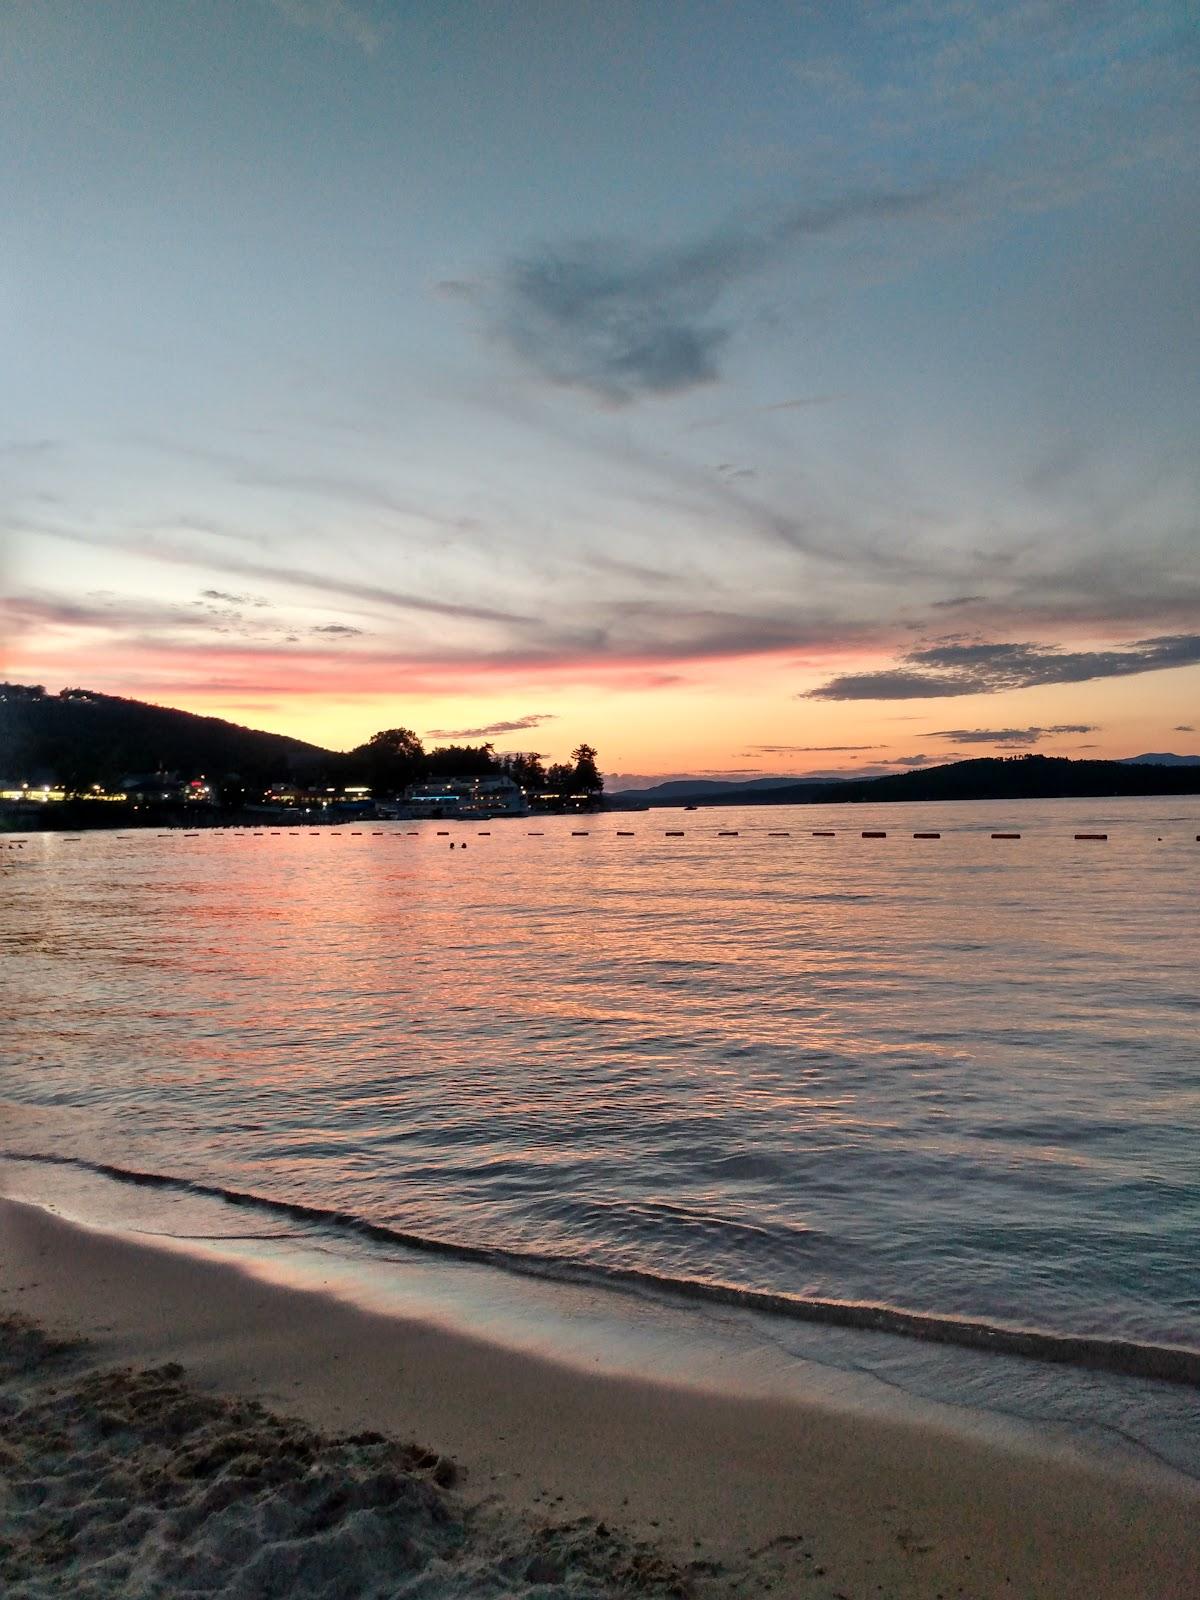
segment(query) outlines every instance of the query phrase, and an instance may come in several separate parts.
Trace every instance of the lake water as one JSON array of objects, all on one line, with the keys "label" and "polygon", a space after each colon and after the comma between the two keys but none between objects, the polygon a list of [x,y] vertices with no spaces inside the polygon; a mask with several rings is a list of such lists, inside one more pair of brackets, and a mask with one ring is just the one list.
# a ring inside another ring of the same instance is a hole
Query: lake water
[{"label": "lake water", "polygon": [[[5,1186],[85,1215],[265,1254],[315,1248],[361,1277],[385,1262],[419,1263],[424,1301],[456,1295],[455,1263],[490,1273],[494,1308],[519,1303],[570,1347],[570,1293],[608,1330],[660,1314],[655,1350],[728,1336],[790,1360],[858,1370],[909,1393],[1062,1427],[1200,1472],[1200,799],[1176,798],[924,806],[710,809],[477,823],[369,823],[326,829],[33,836],[1,861],[5,1033],[0,1060],[0,1148]],[[492,1324],[476,1275],[469,1316]]]}]

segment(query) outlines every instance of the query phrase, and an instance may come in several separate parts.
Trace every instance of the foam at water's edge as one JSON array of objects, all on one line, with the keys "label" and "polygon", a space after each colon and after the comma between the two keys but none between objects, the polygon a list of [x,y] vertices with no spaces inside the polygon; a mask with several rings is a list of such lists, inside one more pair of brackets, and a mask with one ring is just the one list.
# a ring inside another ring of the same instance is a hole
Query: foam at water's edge
[{"label": "foam at water's edge", "polygon": [[736,1306],[759,1313],[851,1329],[883,1332],[929,1342],[1200,1388],[1200,1349],[1027,1328],[902,1309],[882,1304],[810,1298],[745,1288],[726,1283],[664,1276],[634,1268],[596,1267],[554,1254],[502,1250],[411,1233],[334,1208],[272,1198],[166,1174],[140,1171],[68,1156],[0,1151],[0,1159],[84,1170],[123,1183],[208,1197],[230,1205],[252,1207],[300,1222],[344,1230],[371,1241],[538,1278],[632,1290],[680,1299]]}]

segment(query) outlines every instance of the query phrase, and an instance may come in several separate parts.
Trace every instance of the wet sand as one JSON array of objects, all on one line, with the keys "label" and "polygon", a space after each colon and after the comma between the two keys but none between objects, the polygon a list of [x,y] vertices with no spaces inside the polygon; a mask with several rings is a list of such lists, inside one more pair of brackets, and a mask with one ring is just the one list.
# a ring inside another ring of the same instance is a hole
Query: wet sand
[{"label": "wet sand", "polygon": [[385,1595],[694,1593],[698,1596],[772,1593],[819,1598],[1051,1596],[1056,1600],[1193,1600],[1200,1588],[1200,1485],[958,1435],[948,1429],[801,1404],[738,1398],[574,1370],[427,1324],[363,1311],[321,1294],[271,1285],[235,1268],[77,1227],[24,1204],[0,1200],[0,1316],[23,1319],[0,1327],[0,1572],[7,1595],[172,1593]]}]

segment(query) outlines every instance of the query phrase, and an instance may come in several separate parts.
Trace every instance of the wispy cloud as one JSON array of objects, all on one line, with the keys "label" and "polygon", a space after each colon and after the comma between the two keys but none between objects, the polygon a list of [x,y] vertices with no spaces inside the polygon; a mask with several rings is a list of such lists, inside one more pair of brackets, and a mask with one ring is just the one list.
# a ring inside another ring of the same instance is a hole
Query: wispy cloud
[{"label": "wispy cloud", "polygon": [[[378,584],[363,583],[286,565],[247,560],[226,551],[218,557],[206,550],[155,539],[133,538],[120,541],[117,547],[153,561],[202,569],[217,566],[232,574],[339,597],[371,602],[395,609],[464,620],[518,624],[534,622],[531,616],[467,602],[441,600]],[[96,548],[96,539],[64,528],[45,528],[50,536]]]},{"label": "wispy cloud", "polygon": [[531,714],[509,721],[501,721],[476,727],[456,730],[436,729],[428,730],[426,737],[437,739],[454,739],[498,736],[533,729],[551,720],[555,720],[555,714]]},{"label": "wispy cloud", "polygon": [[800,397],[746,408],[737,412],[730,412],[714,417],[701,419],[688,424],[684,431],[689,433],[709,430],[757,416],[793,411],[800,411],[832,404],[837,397],[831,394],[818,394],[807,397]]},{"label": "wispy cloud", "polygon": [[916,649],[901,656],[898,667],[872,672],[840,675],[799,697],[829,701],[922,699],[998,693],[1042,684],[1073,683],[1200,664],[1200,634],[1182,634],[1144,639],[1128,646],[1096,651],[1067,651],[1051,646],[1026,643],[942,642]]},{"label": "wispy cloud", "polygon": [[1181,724],[1179,725],[1175,725],[1173,731],[1179,732],[1194,733],[1196,730],[1194,725]]},{"label": "wispy cloud", "polygon": [[[28,635],[40,630],[79,629],[138,638],[158,649],[169,649],[173,641],[192,649],[198,636],[208,635],[241,646],[258,643],[272,649],[308,636],[334,641],[362,636],[364,630],[342,623],[310,624],[277,618],[266,600],[206,588],[197,599],[187,602],[160,601],[99,590],[75,600],[43,593],[28,593],[0,599],[0,615],[10,635]],[[250,605],[249,615],[241,608]]]}]

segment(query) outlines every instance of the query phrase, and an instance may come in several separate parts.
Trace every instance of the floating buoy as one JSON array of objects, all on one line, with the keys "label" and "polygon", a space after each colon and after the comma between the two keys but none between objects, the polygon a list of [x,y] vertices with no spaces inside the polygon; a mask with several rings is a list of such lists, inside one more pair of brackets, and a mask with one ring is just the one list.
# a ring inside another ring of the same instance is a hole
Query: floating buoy
[{"label": "floating buoy", "polygon": [[718,837],[739,837],[739,830],[720,830],[718,833]]},{"label": "floating buoy", "polygon": [[584,837],[588,836],[588,830],[572,830],[571,837]]},{"label": "floating buoy", "polygon": [[991,838],[997,840],[1015,840],[1021,838],[1021,834],[1017,832],[995,832],[991,834]]},{"label": "floating buoy", "polygon": [[617,830],[616,837],[634,837],[635,835],[632,830]]},{"label": "floating buoy", "polygon": [[931,832],[914,832],[913,838],[917,840],[932,840],[941,838],[940,832],[929,831]]},{"label": "floating buoy", "polygon": [[532,831],[527,834],[528,837],[543,837],[544,833],[540,831]]},{"label": "floating buoy", "polygon": [[832,830],[813,830],[812,837],[836,837],[835,832]]},{"label": "floating buoy", "polygon": [[1075,840],[1084,840],[1107,841],[1108,837],[1107,833],[1076,833],[1074,836]]},{"label": "floating buoy", "polygon": [[666,830],[665,837],[684,837],[685,835],[683,830]]},{"label": "floating buoy", "polygon": [[442,837],[448,837],[449,830],[437,830],[437,836]]},{"label": "floating buoy", "polygon": [[483,830],[478,833],[478,837],[491,837],[490,830]]},{"label": "floating buoy", "polygon": [[781,831],[773,830],[768,833],[768,837],[790,837],[790,833],[787,831]]},{"label": "floating buoy", "polygon": [[861,837],[865,839],[875,839],[887,837],[886,831],[870,830],[862,831]]}]

